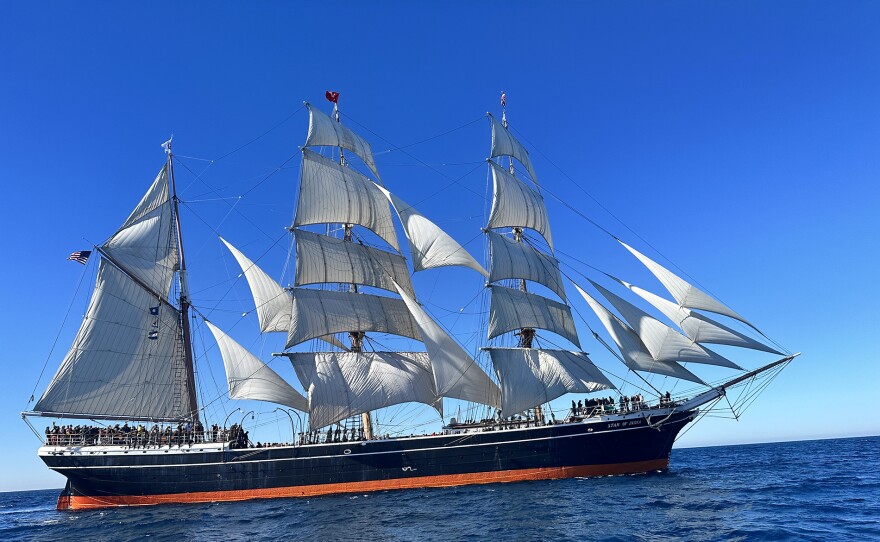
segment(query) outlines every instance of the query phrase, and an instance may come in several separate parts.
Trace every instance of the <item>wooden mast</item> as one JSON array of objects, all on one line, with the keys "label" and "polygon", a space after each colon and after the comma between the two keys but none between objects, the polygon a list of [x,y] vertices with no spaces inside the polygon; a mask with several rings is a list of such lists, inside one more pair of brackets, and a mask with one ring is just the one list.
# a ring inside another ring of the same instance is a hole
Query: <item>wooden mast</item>
[{"label": "wooden mast", "polygon": [[[349,336],[351,343],[351,351],[360,353],[362,350],[365,332],[359,331],[349,331]],[[373,433],[372,420],[370,412],[365,412],[361,414],[361,422],[365,438],[369,440],[373,437]],[[343,224],[344,230],[344,235],[343,240],[346,242],[353,242],[352,234],[353,224]],[[337,123],[341,123],[338,104],[338,93],[334,102],[334,116]],[[342,167],[346,165],[343,147],[339,146],[340,157],[339,162]],[[349,284],[349,291],[357,293],[357,284]]]},{"label": "wooden mast", "polygon": [[195,383],[194,366],[189,316],[189,303],[188,282],[179,215],[179,203],[173,169],[173,163],[170,140],[167,148],[168,160],[168,170],[172,192],[172,201],[179,255],[179,267],[178,274],[180,286],[180,313],[184,352],[187,390],[189,399],[189,410],[191,419],[195,424],[199,419],[198,406]]},{"label": "wooden mast", "polygon": [[[519,348],[533,349],[533,343],[536,333],[536,329],[529,327],[523,327],[517,332]],[[509,125],[506,118],[506,94],[502,91],[501,103],[502,107],[502,124],[506,131]],[[523,243],[523,228],[519,227],[514,227],[512,231],[514,240],[519,243]],[[544,418],[542,409],[540,405],[533,408],[536,423],[542,423]],[[513,156],[508,156],[508,168],[511,175],[515,175],[515,170]],[[527,293],[527,283],[525,279],[520,279],[520,290]]]}]

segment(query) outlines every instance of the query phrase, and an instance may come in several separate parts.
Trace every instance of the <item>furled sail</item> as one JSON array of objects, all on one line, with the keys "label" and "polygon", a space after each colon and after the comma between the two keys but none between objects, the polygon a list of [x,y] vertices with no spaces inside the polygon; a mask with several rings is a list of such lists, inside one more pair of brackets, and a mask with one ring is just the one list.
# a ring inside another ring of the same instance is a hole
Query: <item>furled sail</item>
[{"label": "furled sail", "polygon": [[291,324],[285,349],[310,339],[347,331],[379,331],[422,340],[418,327],[402,300],[382,296],[326,290],[295,289],[293,295]]},{"label": "furled sail", "polygon": [[169,293],[174,274],[179,265],[174,219],[168,179],[168,165],[161,170],[142,199],[128,218],[114,235],[103,244],[101,250],[131,276],[139,280],[155,293],[165,296]]},{"label": "furled sail", "polygon": [[604,296],[638,335],[655,360],[666,361],[681,361],[702,363],[737,369],[742,369],[730,360],[697,344],[630,303],[594,282],[589,282]]},{"label": "furled sail", "polygon": [[144,420],[181,420],[188,417],[189,394],[185,376],[185,360],[178,311],[141,287],[122,271],[102,258],[95,288],[85,316],[71,348],[34,410],[46,414],[68,417]]},{"label": "furled sail", "polygon": [[492,207],[487,227],[492,229],[497,228],[512,227],[528,228],[536,231],[542,235],[552,249],[552,241],[547,213],[543,199],[538,193],[524,182],[509,173],[493,162],[489,161],[493,175],[494,187]]},{"label": "furled sail", "polygon": [[350,129],[332,119],[327,115],[308,103],[304,103],[310,112],[310,122],[307,140],[304,146],[336,146],[353,152],[362,159],[366,166],[371,170],[378,181],[380,177],[374,161],[370,144]]},{"label": "furled sail", "polygon": [[575,345],[580,346],[569,306],[543,297],[538,295],[500,286],[492,285],[491,293],[490,316],[488,338],[491,339],[503,333],[523,328],[538,328],[551,331],[567,339]]},{"label": "furled sail", "polygon": [[290,296],[280,285],[240,251],[224,239],[220,239],[233,255],[241,268],[248,282],[254,301],[261,331],[266,332],[287,332],[290,325]]},{"label": "furled sail", "polygon": [[611,278],[632,291],[652,305],[683,330],[686,335],[695,342],[700,343],[720,344],[741,347],[783,355],[783,353],[769,346],[697,312],[681,307],[675,303],[648,291],[614,277]]},{"label": "furled sail", "polygon": [[713,297],[692,285],[672,272],[622,241],[618,240],[622,245],[645,265],[658,279],[682,307],[703,310],[720,314],[739,320],[757,330],[757,328],[740,315]]},{"label": "furled sail", "polygon": [[413,290],[405,259],[397,254],[351,242],[302,230],[296,230],[296,265],[295,282],[296,286],[320,283],[352,283],[371,286],[395,292],[395,282],[412,294]]},{"label": "furled sail", "polygon": [[303,149],[302,172],[297,206],[293,226],[330,223],[355,224],[368,228],[391,245],[395,250],[399,249],[388,200],[372,181],[350,168],[338,164],[307,149]]},{"label": "furled sail", "polygon": [[266,401],[291,407],[304,412],[308,412],[308,402],[306,398],[292,387],[279,375],[268,366],[217,327],[206,321],[206,323],[219,345],[227,377],[229,396],[233,399],[248,399]]},{"label": "furled sail", "polygon": [[513,278],[530,280],[546,286],[566,301],[566,295],[557,260],[541,252],[522,242],[517,242],[495,232],[487,231],[490,243],[490,270],[488,282],[496,282],[500,280]]},{"label": "furled sail", "polygon": [[462,266],[470,268],[486,276],[488,274],[482,266],[459,244],[450,236],[437,226],[399,198],[382,187],[377,186],[386,196],[397,213],[410,244],[414,273],[426,269],[447,266]]},{"label": "furled sail", "polygon": [[623,363],[632,370],[643,371],[686,380],[705,385],[701,379],[675,361],[656,361],[635,332],[615,316],[599,302],[587,293],[576,284],[573,285],[593,310],[616,344],[621,354]]},{"label": "furled sail", "polygon": [[537,185],[538,181],[528,153],[522,145],[509,131],[503,124],[498,121],[490,114],[488,114],[492,127],[492,142],[491,157],[506,156],[512,156],[522,163],[528,172],[533,182]]},{"label": "furled sail", "polygon": [[380,408],[408,402],[418,402],[432,406],[442,414],[442,402],[435,392],[431,366],[426,352],[360,352],[332,353],[323,352],[319,353],[287,353],[304,388],[308,390],[310,430],[315,430],[353,416]]},{"label": "furled sail", "polygon": [[468,353],[437,324],[403,288],[399,287],[398,292],[418,325],[431,363],[437,396],[461,399],[496,407],[500,406],[500,389],[474,361]]},{"label": "furled sail", "polygon": [[553,350],[518,348],[487,348],[501,384],[502,412],[507,416],[518,413],[553,400],[567,393],[588,393],[608,389],[614,389],[614,385],[598,370],[585,353],[562,350]]}]

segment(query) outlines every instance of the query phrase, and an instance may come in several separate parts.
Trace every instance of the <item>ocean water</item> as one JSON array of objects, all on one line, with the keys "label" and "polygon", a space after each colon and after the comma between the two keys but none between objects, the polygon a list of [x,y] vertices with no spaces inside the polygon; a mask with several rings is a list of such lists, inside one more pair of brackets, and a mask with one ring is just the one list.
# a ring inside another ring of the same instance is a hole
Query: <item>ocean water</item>
[{"label": "ocean water", "polygon": [[0,541],[39,540],[51,541],[192,540],[252,541],[267,540],[488,540],[509,541],[554,540],[734,541],[741,540],[880,540],[880,437],[673,450],[669,471],[653,474],[389,492],[301,499],[281,499],[232,503],[125,508],[77,513],[54,511],[58,490],[0,493]]}]

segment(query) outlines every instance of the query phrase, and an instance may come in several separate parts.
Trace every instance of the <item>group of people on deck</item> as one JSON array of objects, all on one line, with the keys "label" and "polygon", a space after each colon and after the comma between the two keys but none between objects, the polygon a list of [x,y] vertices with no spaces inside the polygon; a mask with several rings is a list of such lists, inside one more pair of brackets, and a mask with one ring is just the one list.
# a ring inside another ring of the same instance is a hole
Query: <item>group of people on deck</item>
[{"label": "group of people on deck", "polygon": [[149,428],[142,424],[132,425],[126,423],[109,426],[69,425],[60,426],[53,423],[45,429],[46,441],[48,445],[70,446],[115,445],[134,447],[181,446],[199,443],[229,442],[232,448],[245,448],[249,446],[248,435],[237,423],[228,429],[219,427],[215,424],[206,430],[200,422],[191,423],[163,426],[156,424]]},{"label": "group of people on deck", "polygon": [[[605,413],[621,413],[647,409],[651,408],[640,393],[632,396],[621,395],[617,402],[612,397],[581,400],[576,402],[572,399],[571,408],[571,415],[574,417],[589,417]],[[661,394],[659,398],[659,407],[663,408],[674,404],[669,391],[664,394]]]}]

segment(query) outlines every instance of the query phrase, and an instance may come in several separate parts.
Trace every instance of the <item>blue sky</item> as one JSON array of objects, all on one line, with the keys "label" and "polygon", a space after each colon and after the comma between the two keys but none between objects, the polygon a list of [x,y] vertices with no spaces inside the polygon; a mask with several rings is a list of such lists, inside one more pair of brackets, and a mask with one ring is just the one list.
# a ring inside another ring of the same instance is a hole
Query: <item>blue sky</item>
[{"label": "blue sky", "polygon": [[[479,116],[498,111],[498,92],[507,91],[509,121],[530,147],[541,183],[595,221],[667,265],[675,265],[788,348],[804,352],[740,420],[706,419],[688,433],[679,446],[878,434],[878,306],[880,135],[880,36],[876,31],[880,5],[867,2],[608,2],[543,4],[506,1],[438,4],[261,3],[257,5],[157,3],[142,9],[133,5],[7,4],[0,91],[0,143],[6,194],[0,215],[6,243],[3,380],[0,384],[0,434],[4,434],[0,490],[61,486],[36,457],[37,441],[18,418],[49,356],[39,395],[64,354],[86,304],[94,270],[64,260],[69,253],[105,240],[126,217],[164,161],[159,145],[173,131],[195,302],[243,344],[268,355],[278,344],[256,337],[254,319],[239,317],[247,308],[247,291],[209,226],[252,255],[267,254],[261,263],[277,277],[284,263],[298,171],[297,148],[304,140],[308,117],[299,107],[304,99],[325,107],[324,90],[338,90],[346,121],[371,141],[385,184],[481,256],[485,200],[489,127]],[[609,238],[548,197],[555,246],[569,254],[659,292],[659,285]],[[466,270],[425,271],[413,281],[434,315],[472,349],[476,339],[479,303],[467,305],[483,284],[479,276]],[[601,367],[624,371],[581,326],[582,343]],[[222,383],[215,347],[199,375]],[[753,367],[770,359],[742,354],[742,364]],[[196,349],[211,349],[211,338],[199,335]],[[400,152],[389,149],[433,138]],[[223,156],[272,129],[252,144]]]}]

